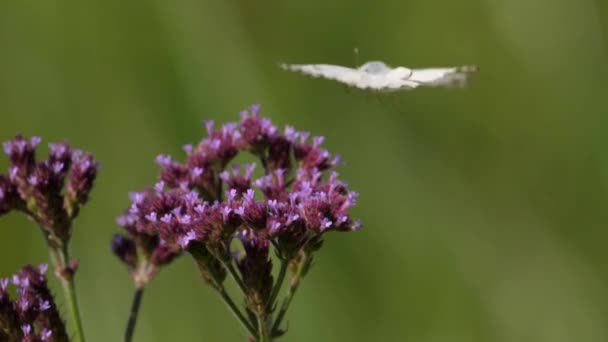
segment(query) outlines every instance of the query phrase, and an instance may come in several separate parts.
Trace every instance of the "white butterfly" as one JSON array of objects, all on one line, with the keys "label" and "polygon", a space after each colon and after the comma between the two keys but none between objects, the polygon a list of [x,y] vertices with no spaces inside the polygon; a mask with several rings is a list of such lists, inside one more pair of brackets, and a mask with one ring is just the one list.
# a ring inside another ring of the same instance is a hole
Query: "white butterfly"
[{"label": "white butterfly", "polygon": [[466,84],[468,74],[477,71],[477,67],[473,66],[448,67],[444,68],[411,69],[404,67],[400,67],[392,68],[380,61],[370,61],[355,69],[341,66],[324,64],[310,64],[306,65],[292,64],[279,64],[282,69],[293,71],[298,71],[314,77],[321,77],[337,81],[357,88],[388,92],[402,90],[413,89],[419,86],[462,86]]}]

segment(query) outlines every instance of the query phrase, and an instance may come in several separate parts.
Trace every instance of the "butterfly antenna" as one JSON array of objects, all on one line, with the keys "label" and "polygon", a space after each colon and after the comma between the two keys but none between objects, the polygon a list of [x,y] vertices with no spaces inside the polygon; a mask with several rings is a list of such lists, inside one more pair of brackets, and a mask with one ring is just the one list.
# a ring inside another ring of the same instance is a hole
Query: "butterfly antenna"
[{"label": "butterfly antenna", "polygon": [[358,67],[359,65],[359,60],[358,62],[359,56],[359,51],[358,47],[355,47],[353,50],[354,57],[355,67]]}]

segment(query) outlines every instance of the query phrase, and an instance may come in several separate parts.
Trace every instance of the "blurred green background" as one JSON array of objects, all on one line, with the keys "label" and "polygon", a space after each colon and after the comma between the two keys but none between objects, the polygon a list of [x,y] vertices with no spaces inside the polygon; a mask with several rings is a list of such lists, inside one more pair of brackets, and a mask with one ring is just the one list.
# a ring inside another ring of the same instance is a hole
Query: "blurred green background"
[{"label": "blurred green background", "polygon": [[[153,157],[162,152],[182,158],[181,145],[198,141],[204,135],[201,120],[236,121],[240,110],[254,103],[263,103],[262,112],[280,126],[287,124],[325,136],[328,149],[343,156],[342,178],[361,194],[354,215],[361,218],[365,228],[354,234],[330,234],[311,274],[307,277],[288,315],[289,331],[285,341],[414,341],[418,342],[607,341],[608,337],[608,86],[608,5],[604,0],[328,1],[161,0],[139,1],[102,0],[16,1],[0,1],[0,140],[7,140],[15,133],[42,136],[45,142],[66,139],[73,145],[92,152],[104,163],[90,202],[76,222],[71,253],[81,261],[76,283],[88,341],[121,341],[132,292],[131,278],[108,249],[112,234],[120,230],[113,222],[128,204],[128,192],[153,184],[158,170]],[[213,292],[201,283],[191,259],[184,257],[160,274],[147,290],[136,334],[137,341],[244,341],[244,333]],[[474,64],[481,66],[468,89],[420,89],[384,97],[346,89],[338,84],[278,70],[276,62],[354,64],[353,47],[361,51],[359,60],[383,60],[391,65],[417,67]],[[0,275],[9,276],[25,263],[47,262],[47,253],[36,227],[19,214],[0,218]],[[3,156],[0,169],[5,171],[8,163]]]}]

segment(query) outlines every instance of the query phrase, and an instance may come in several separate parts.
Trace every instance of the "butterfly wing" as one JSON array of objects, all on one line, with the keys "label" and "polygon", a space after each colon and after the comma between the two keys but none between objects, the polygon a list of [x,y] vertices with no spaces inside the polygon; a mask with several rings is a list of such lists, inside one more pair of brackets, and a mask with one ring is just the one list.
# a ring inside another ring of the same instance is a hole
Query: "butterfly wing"
[{"label": "butterfly wing", "polygon": [[399,67],[392,69],[380,78],[375,80],[376,89],[383,91],[389,92],[401,90],[406,90],[413,89],[420,85],[421,83],[410,80],[412,74],[412,70],[405,67]]},{"label": "butterfly wing", "polygon": [[399,67],[382,72],[371,72],[359,69],[354,69],[346,67],[326,64],[280,64],[280,67],[286,70],[300,72],[315,77],[321,77],[339,82],[362,89],[369,89],[384,92],[413,89],[421,85],[432,86],[461,86],[466,84],[468,74],[477,71],[476,67],[470,66],[443,68],[411,69],[403,67]]},{"label": "butterfly wing", "polygon": [[348,85],[358,87],[361,77],[361,72],[355,69],[341,66],[325,64],[310,64],[306,65],[292,64],[280,64],[280,67],[286,70],[300,72],[315,77],[321,77],[332,80],[335,80]]},{"label": "butterfly wing", "polygon": [[461,86],[465,85],[469,74],[477,71],[477,67],[473,66],[461,66],[463,67],[439,68],[412,69],[412,73],[408,80],[424,85],[433,86]]}]

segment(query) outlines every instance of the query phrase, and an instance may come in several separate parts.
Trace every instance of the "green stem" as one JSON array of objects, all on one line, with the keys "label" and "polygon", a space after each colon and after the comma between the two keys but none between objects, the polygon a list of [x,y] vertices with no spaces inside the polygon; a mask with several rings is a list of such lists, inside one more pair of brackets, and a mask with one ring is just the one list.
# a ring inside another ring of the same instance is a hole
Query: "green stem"
[{"label": "green stem", "polygon": [[142,286],[136,288],[134,295],[127,327],[125,333],[125,342],[129,342],[132,341],[135,329],[137,319],[144,291],[144,287]]},{"label": "green stem", "polygon": [[[225,290],[223,285],[219,285],[219,289],[220,295],[228,307],[232,312],[236,318],[240,321],[242,326],[249,331],[252,336],[258,336],[258,335],[254,328],[245,317],[234,303],[232,299]],[[243,295],[247,296],[247,289],[245,285],[241,279],[236,271],[232,262],[226,261],[222,259],[222,262],[228,271],[243,293]]]},{"label": "green stem", "polygon": [[221,261],[228,270],[232,277],[235,281],[245,296],[248,294],[247,287],[246,289],[245,285],[233,266],[232,262],[225,261]]},{"label": "green stem", "polygon": [[75,341],[84,342],[85,340],[76,294],[74,275],[72,270],[68,270],[69,258],[69,253],[65,242],[62,246],[57,248],[51,247],[51,258],[54,264],[57,275],[63,288],[65,299],[67,302],[75,330]]},{"label": "green stem", "polygon": [[281,308],[275,320],[271,330],[273,337],[277,333],[293,299],[298,288],[300,283],[302,272],[304,268],[304,264],[307,262],[308,256],[303,256],[302,259],[298,265],[298,268],[292,278],[291,283],[286,296],[283,301]]},{"label": "green stem", "polygon": [[262,315],[258,315],[257,317],[258,327],[258,333],[259,337],[258,342],[271,342],[272,340],[268,333],[268,328],[266,320]]},{"label": "green stem", "polygon": [[239,309],[225,290],[223,286],[220,285],[218,289],[221,298],[233,314],[239,321],[244,328],[253,336],[257,336],[257,332],[251,325]]},{"label": "green stem", "polygon": [[281,261],[281,265],[278,277],[273,288],[270,296],[266,305],[266,309],[267,311],[272,308],[277,297],[279,293],[285,278],[287,272],[286,272],[288,268],[288,261],[282,259]]}]

